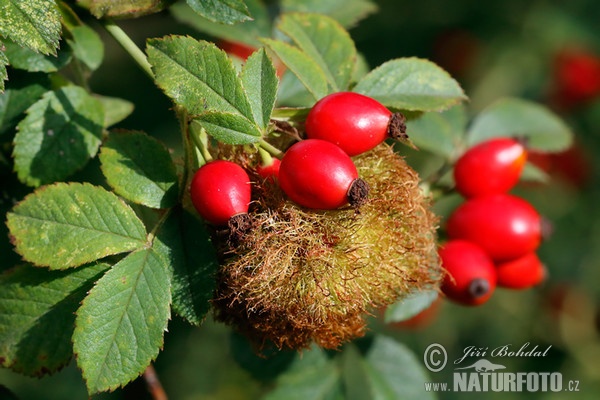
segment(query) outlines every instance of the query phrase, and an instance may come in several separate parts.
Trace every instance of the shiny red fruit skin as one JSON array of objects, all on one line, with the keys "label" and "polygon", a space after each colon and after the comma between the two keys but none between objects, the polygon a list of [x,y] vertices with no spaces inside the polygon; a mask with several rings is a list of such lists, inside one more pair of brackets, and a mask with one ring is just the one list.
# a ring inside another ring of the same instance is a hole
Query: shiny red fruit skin
[{"label": "shiny red fruit skin", "polygon": [[503,287],[513,289],[525,289],[540,284],[544,279],[546,275],[546,269],[535,252],[531,252],[519,258],[496,264],[496,269],[498,278],[497,285]]},{"label": "shiny red fruit skin", "polygon": [[388,126],[392,114],[387,108],[377,101],[367,96],[352,92],[338,92],[326,96],[319,100],[311,109],[307,117],[305,126],[307,138],[320,139],[334,143],[351,156],[357,155],[372,149],[385,140],[388,134]]},{"label": "shiny red fruit skin", "polygon": [[[495,268],[493,262],[483,249],[471,242],[463,240],[450,240],[443,247],[439,249],[439,255],[442,262],[442,266],[447,272],[441,287],[443,293],[451,300],[466,305],[479,305],[485,303],[492,295],[495,289],[497,280]],[[488,290],[475,297],[470,289],[470,287],[475,280],[481,280],[487,282]]]},{"label": "shiny red fruit skin", "polygon": [[192,203],[200,215],[209,222],[215,225],[226,225],[231,217],[238,214],[247,213],[251,199],[251,187],[250,178],[242,167],[235,163],[224,160],[216,160],[208,163],[199,168],[193,176],[190,187],[190,192]]},{"label": "shiny red fruit skin", "polygon": [[348,191],[353,181],[358,178],[358,172],[350,157],[339,147],[327,141],[316,139],[307,139],[296,143],[287,150],[281,161],[279,172],[279,183],[281,188],[292,201],[304,207],[316,209],[337,209],[348,202]]},{"label": "shiny red fruit skin", "polygon": [[466,198],[492,194],[505,193],[512,189],[518,182],[527,158],[527,152],[522,143],[515,139],[502,137],[490,139],[475,145],[469,149],[457,160],[454,170],[454,177],[457,191]]},{"label": "shiny red fruit skin", "polygon": [[472,198],[466,201],[453,212],[447,223],[447,231],[449,238],[469,240],[483,248],[495,261],[504,261],[517,258],[536,250],[542,240],[541,218],[537,211],[526,201],[518,197],[507,194],[498,194]]},{"label": "shiny red fruit skin", "polygon": [[257,173],[264,179],[273,178],[278,178],[281,162],[278,158],[273,158],[271,164],[266,166],[264,165],[258,165],[256,168]]}]

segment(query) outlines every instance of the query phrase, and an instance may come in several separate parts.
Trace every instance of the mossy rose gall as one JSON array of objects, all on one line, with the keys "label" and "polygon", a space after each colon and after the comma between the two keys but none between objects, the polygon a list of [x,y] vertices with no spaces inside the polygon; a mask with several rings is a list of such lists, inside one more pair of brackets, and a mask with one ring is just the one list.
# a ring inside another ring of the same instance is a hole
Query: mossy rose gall
[{"label": "mossy rose gall", "polygon": [[437,286],[442,276],[436,249],[436,232],[437,220],[429,209],[429,201],[420,190],[418,176],[405,162],[386,145],[382,145],[355,158],[356,170],[371,185],[371,197],[358,213],[350,207],[324,211],[303,208],[290,201],[271,181],[258,179],[250,212],[253,228],[236,248],[225,247],[222,253],[225,258],[218,277],[219,286],[213,301],[217,319],[229,323],[250,338],[260,348],[269,342],[281,347],[297,349],[308,347],[313,341],[326,348],[337,348],[340,344],[364,334],[366,329],[365,315],[372,310],[391,304],[412,291]]}]

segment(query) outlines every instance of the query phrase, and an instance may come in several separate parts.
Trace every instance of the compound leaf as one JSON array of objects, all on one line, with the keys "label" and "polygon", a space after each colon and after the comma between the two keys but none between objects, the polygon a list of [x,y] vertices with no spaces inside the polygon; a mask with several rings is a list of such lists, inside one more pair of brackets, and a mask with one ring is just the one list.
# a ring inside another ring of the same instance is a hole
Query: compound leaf
[{"label": "compound leaf", "polygon": [[353,90],[359,93],[375,98],[388,107],[412,111],[441,111],[466,99],[464,92],[458,83],[445,71],[430,61],[417,58],[401,58],[386,62],[369,73],[359,81]]},{"label": "compound leaf", "polygon": [[189,25],[197,30],[208,34],[219,39],[237,43],[244,43],[256,47],[260,47],[259,37],[267,37],[271,35],[272,26],[268,9],[262,0],[244,0],[249,12],[253,19],[245,21],[242,23],[232,25],[214,22],[193,11],[190,6],[183,2],[177,2],[169,9],[173,16],[179,21]]},{"label": "compound leaf", "polygon": [[178,179],[175,166],[167,149],[158,141],[142,132],[112,132],[103,146],[99,155],[102,170],[109,184],[117,194],[133,202],[153,208],[170,208],[178,202]]},{"label": "compound leaf", "polygon": [[148,41],[147,47],[148,59],[153,68],[157,83],[168,96],[172,98],[175,103],[185,108],[191,114],[200,114],[206,111],[211,110],[240,114],[249,120],[253,119],[252,109],[239,77],[230,58],[213,44],[205,41],[198,41],[190,37],[176,36],[170,36],[160,39],[152,39]]},{"label": "compound leaf", "polygon": [[334,93],[348,88],[357,57],[355,46],[347,31],[336,21],[323,15],[315,14],[293,13],[283,15],[277,28],[290,37],[303,53],[317,64],[325,76]]},{"label": "compound leaf", "polygon": [[218,266],[217,256],[206,227],[196,216],[185,210],[174,208],[171,215],[165,222],[157,234],[154,244],[154,249],[166,259],[172,271],[172,307],[175,312],[192,324],[197,325],[201,324],[210,308],[210,304],[216,284],[216,273]]},{"label": "compound leaf", "polygon": [[[4,51],[0,50],[0,95],[2,94],[2,93],[5,89],[5,82],[8,78],[6,66],[7,66],[9,62],[8,59],[5,54]],[[0,44],[0,49],[4,46],[3,45],[1,41]],[[0,124],[0,131],[2,128],[2,124]]]},{"label": "compound leaf", "polygon": [[387,307],[386,309],[384,318],[386,323],[392,323],[406,320],[418,314],[429,307],[438,297],[438,292],[435,290],[429,290],[427,291],[421,291],[414,293],[399,301]]},{"label": "compound leaf", "polygon": [[359,348],[362,357],[356,357],[350,361],[363,371],[357,372],[371,393],[366,398],[377,399],[407,399],[423,400],[435,398],[432,392],[425,392],[424,385],[428,379],[421,362],[408,347],[392,339],[380,335],[355,343]]},{"label": "compound leaf", "polygon": [[11,67],[15,69],[19,69],[31,72],[44,72],[48,73],[57,71],[66,66],[72,60],[72,52],[71,47],[65,44],[55,55],[47,55],[41,54],[29,48],[21,46],[12,42],[5,42],[6,49],[5,53],[9,60]]},{"label": "compound leaf", "polygon": [[244,1],[240,0],[186,0],[187,4],[197,13],[211,21],[227,24],[232,24],[252,19]]},{"label": "compound leaf", "polygon": [[146,237],[145,227],[135,214],[133,210],[114,194],[102,188],[88,184],[70,183],[57,183],[37,190],[15,206],[7,215],[7,223],[15,249],[26,260],[36,265],[47,266],[53,269],[63,269],[91,262],[106,256],[134,250],[145,245]]},{"label": "compound leaf", "polygon": [[79,0],[80,5],[88,8],[93,15],[98,18],[134,18],[159,12],[171,4],[176,0]]},{"label": "compound leaf", "polygon": [[4,367],[8,367],[17,372],[30,376],[38,376],[56,371],[68,363],[72,356],[71,338],[74,328],[75,312],[88,291],[96,280],[109,268],[104,262],[66,271],[56,271],[24,265],[0,275],[0,358]]},{"label": "compound leaf", "polygon": [[73,39],[67,39],[75,57],[84,63],[92,71],[97,69],[100,65],[104,56],[104,45],[100,37],[93,29],[86,25],[79,25],[68,29]]},{"label": "compound leaf", "polygon": [[[0,94],[0,137],[10,132],[14,132],[14,129],[26,110],[40,98],[44,93],[50,89],[50,80],[47,74],[39,73],[26,73],[22,71],[12,71],[11,76],[10,84],[3,93]],[[0,51],[0,59],[2,53]]]},{"label": "compound leaf", "polygon": [[253,122],[239,115],[235,114],[215,111],[216,112],[208,112],[198,115],[194,121],[196,123],[200,123],[207,133],[216,139],[224,143],[237,145],[253,143],[260,141],[262,137],[262,132]]},{"label": "compound leaf", "polygon": [[269,39],[261,39],[277,56],[293,74],[297,77],[316,100],[320,99],[329,93],[328,83],[327,78],[323,71],[315,61],[307,56],[303,51],[296,47],[281,41]]},{"label": "compound leaf", "polygon": [[287,13],[292,12],[317,13],[327,15],[333,18],[345,27],[349,27],[353,26],[359,21],[371,14],[377,11],[377,5],[373,2],[369,0],[330,0],[326,1],[320,0],[281,0],[282,11]]},{"label": "compound leaf", "polygon": [[0,35],[9,38],[21,46],[25,46],[37,52],[44,54],[56,54],[61,31],[61,19],[59,11],[54,0],[4,0],[0,10]]},{"label": "compound leaf", "polygon": [[275,68],[271,60],[267,55],[264,49],[260,49],[249,57],[242,70],[242,82],[248,96],[256,124],[265,130],[269,123],[276,98],[278,86],[278,81]]},{"label": "compound leaf", "polygon": [[104,121],[103,105],[79,86],[67,86],[55,91],[48,92],[27,110],[27,116],[18,124],[18,132],[15,137],[13,154],[15,161],[15,169],[21,181],[30,186],[37,186],[65,179],[85,165],[96,153],[100,145]]},{"label": "compound leaf", "polygon": [[464,146],[466,126],[467,126],[467,115],[465,107],[460,104],[440,113],[434,112],[425,113],[418,118],[407,121],[407,133],[417,148],[429,151],[442,156],[448,160],[452,160],[460,154]]},{"label": "compound leaf", "polygon": [[303,352],[302,357],[296,357],[286,371],[279,376],[276,381],[275,389],[264,397],[265,400],[293,400],[316,399],[339,399],[343,398],[340,381],[341,372],[336,364],[335,360],[330,358],[321,348],[314,346],[308,351]]},{"label": "compound leaf", "polygon": [[528,147],[543,152],[558,152],[566,149],[572,144],[573,134],[569,127],[555,114],[546,107],[542,105],[526,100],[514,98],[505,98],[497,101],[485,109],[474,119],[468,132],[467,140],[470,146],[481,141],[494,137],[503,136],[521,137],[526,139]]},{"label": "compound leaf", "polygon": [[163,343],[163,335],[170,317],[170,273],[163,259],[151,247],[131,253],[116,264],[93,287],[77,312],[73,337],[73,348],[90,394],[113,389],[126,384],[140,375],[157,355]]},{"label": "compound leaf", "polygon": [[134,108],[134,104],[129,101],[119,98],[105,96],[95,95],[93,96],[102,103],[104,111],[104,128],[107,128],[118,123],[126,118],[133,112]]}]

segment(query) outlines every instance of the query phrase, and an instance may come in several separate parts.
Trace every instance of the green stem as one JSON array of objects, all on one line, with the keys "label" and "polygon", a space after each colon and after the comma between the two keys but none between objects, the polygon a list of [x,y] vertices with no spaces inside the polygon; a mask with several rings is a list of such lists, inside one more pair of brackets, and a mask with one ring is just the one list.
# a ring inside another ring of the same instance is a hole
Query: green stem
[{"label": "green stem", "polygon": [[181,185],[180,189],[179,198],[183,199],[187,187],[189,182],[188,181],[192,168],[195,170],[197,166],[193,164],[194,157],[193,148],[190,142],[189,132],[188,115],[187,111],[183,107],[175,106],[175,111],[180,127],[182,141],[184,165],[181,181]]},{"label": "green stem", "polygon": [[259,146],[258,151],[261,161],[261,165],[265,166],[269,166],[273,164],[273,159],[270,153],[268,152],[264,149],[260,147]]},{"label": "green stem", "polygon": [[272,155],[278,158],[282,158],[284,154],[283,152],[274,146],[264,140],[261,140],[258,144],[260,148],[264,149],[265,150]]},{"label": "green stem", "polygon": [[109,33],[124,49],[134,60],[147,75],[154,81],[154,75],[145,54],[143,52],[123,30],[111,20],[106,20],[102,23],[104,27]]},{"label": "green stem", "polygon": [[190,126],[190,135],[193,142],[195,146],[199,151],[203,159],[201,165],[212,160],[212,157],[208,150],[208,136],[206,132],[198,122],[191,121]]}]

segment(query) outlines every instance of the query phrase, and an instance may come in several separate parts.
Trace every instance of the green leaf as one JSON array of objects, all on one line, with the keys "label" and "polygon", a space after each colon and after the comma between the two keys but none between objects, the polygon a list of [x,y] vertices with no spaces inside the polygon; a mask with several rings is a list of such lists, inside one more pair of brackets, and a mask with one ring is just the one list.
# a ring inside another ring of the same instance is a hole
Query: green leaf
[{"label": "green leaf", "polygon": [[98,18],[134,18],[159,12],[171,4],[176,0],[78,0],[79,5],[83,6],[89,9],[94,16]]},{"label": "green leaf", "polygon": [[569,127],[555,114],[546,107],[530,101],[514,98],[505,98],[495,102],[482,111],[473,121],[467,137],[469,146],[493,137],[510,136],[525,137],[527,142],[529,148],[543,152],[558,152],[566,149],[572,144],[573,134]]},{"label": "green leaf", "polygon": [[169,97],[173,99],[175,103],[187,109],[190,114],[200,114],[208,110],[214,110],[239,114],[251,120],[253,116],[250,104],[241,82],[230,58],[213,44],[205,41],[198,41],[190,37],[176,36],[171,36],[161,39],[152,39],[148,41],[147,50],[149,62],[153,67],[157,83]]},{"label": "green leaf", "polygon": [[28,73],[14,70],[11,74],[11,80],[5,92],[0,94],[0,137],[6,134],[14,132],[14,129],[26,110],[40,98],[44,93],[50,89],[50,81],[47,74],[39,73]]},{"label": "green leaf", "polygon": [[37,186],[65,179],[85,165],[96,153],[100,144],[103,127],[104,115],[101,103],[88,94],[82,87],[68,86],[52,92],[48,92],[27,110],[27,116],[18,124],[18,132],[15,137],[13,154],[15,161],[15,169],[21,181],[30,186]]},{"label": "green leaf", "polygon": [[143,249],[130,254],[115,265],[93,287],[77,312],[73,337],[73,348],[90,394],[114,389],[123,386],[140,375],[157,355],[163,344],[163,335],[170,317],[170,273],[163,259],[152,249]]},{"label": "green leaf", "polygon": [[297,77],[316,100],[326,96],[329,92],[327,79],[323,71],[315,61],[307,57],[305,53],[296,47],[284,42],[268,39],[261,39],[277,56],[293,74]]},{"label": "green leaf", "polygon": [[197,116],[193,122],[200,123],[203,128],[206,129],[207,133],[216,139],[224,143],[237,145],[255,143],[262,139],[262,131],[253,122],[237,114],[218,112],[207,112]]},{"label": "green leaf", "polygon": [[248,96],[256,124],[265,130],[269,123],[276,98],[278,85],[278,81],[275,68],[271,60],[267,55],[264,49],[260,49],[249,57],[242,70],[242,82]]},{"label": "green leaf", "polygon": [[202,16],[212,21],[227,24],[232,24],[252,19],[243,0],[186,0],[187,4],[196,12]]},{"label": "green leaf", "polygon": [[98,95],[94,95],[95,98],[101,102],[104,110],[104,128],[107,128],[120,122],[129,116],[134,111],[134,105],[132,102],[119,98]]},{"label": "green leaf", "polygon": [[38,189],[15,206],[7,215],[7,223],[15,249],[27,261],[40,266],[48,266],[53,269],[63,269],[88,263],[106,256],[134,250],[144,246],[146,241],[145,227],[130,207],[115,195],[102,188],[88,184],[70,183],[59,183]]},{"label": "green leaf", "polygon": [[194,12],[188,5],[183,2],[179,2],[170,7],[170,11],[177,20],[190,26],[201,32],[206,33],[214,37],[233,42],[243,43],[260,48],[261,44],[258,38],[271,36],[272,26],[268,10],[264,3],[260,0],[245,0],[246,5],[253,20],[238,24],[229,25],[211,21]]},{"label": "green leaf", "polygon": [[282,0],[281,5],[283,13],[296,12],[315,13],[327,15],[333,18],[346,27],[354,26],[357,22],[365,18],[369,15],[377,11],[378,8],[376,4],[368,0],[330,0],[326,1],[320,0]]},{"label": "green leaf", "polygon": [[[5,89],[5,82],[8,78],[6,67],[9,63],[8,59],[3,50],[4,46],[2,42],[0,42],[0,96]],[[0,132],[2,128],[2,127],[1,123],[0,126]]]},{"label": "green leaf", "polygon": [[100,65],[104,56],[104,45],[98,34],[91,28],[85,25],[81,25],[70,28],[72,39],[66,39],[72,49],[74,56],[85,64],[92,71],[97,69]]},{"label": "green leaf", "polygon": [[306,88],[302,82],[292,73],[286,73],[281,77],[277,98],[276,107],[298,107],[310,109],[315,103],[315,98]]},{"label": "green leaf", "polygon": [[277,28],[293,40],[300,50],[304,52],[307,57],[315,62],[323,72],[333,92],[346,90],[350,82],[356,61],[357,55],[354,43],[345,29],[334,20],[323,15],[294,13],[283,15]]},{"label": "green leaf", "polygon": [[9,38],[21,46],[25,46],[37,52],[44,54],[56,54],[61,31],[61,17],[54,0],[4,0],[0,10],[0,35]]},{"label": "green leaf", "polygon": [[340,371],[334,360],[329,357],[323,350],[316,346],[314,346],[308,351],[303,352],[301,357],[296,357],[286,371],[279,376],[275,383],[275,389],[263,398],[265,400],[291,400],[322,399],[339,399],[343,398],[341,390],[340,377]]},{"label": "green leaf", "polygon": [[548,173],[536,165],[528,161],[524,166],[524,168],[521,174],[520,179],[522,181],[530,182],[547,183],[552,179]]},{"label": "green leaf", "polygon": [[170,208],[178,202],[178,179],[176,169],[167,148],[157,140],[142,132],[112,132],[103,146],[99,155],[102,171],[106,178],[108,183],[117,194],[130,201],[153,208]]},{"label": "green leaf", "polygon": [[429,290],[427,291],[421,291],[414,293],[391,305],[386,308],[384,319],[386,323],[389,323],[403,321],[412,317],[418,314],[429,307],[438,297],[438,292],[435,290]]},{"label": "green leaf", "polygon": [[429,151],[442,156],[448,160],[452,160],[462,153],[464,146],[467,117],[466,108],[462,105],[458,105],[440,113],[434,112],[424,113],[421,117],[407,121],[407,133],[410,139],[417,148]]},{"label": "green leaf", "polygon": [[285,107],[283,108],[277,108],[273,110],[272,114],[272,118],[280,120],[289,121],[287,120],[301,121],[305,120],[307,116],[310,111],[310,107],[301,107],[295,108]]},{"label": "green leaf", "polygon": [[441,111],[466,99],[466,97],[458,83],[445,71],[430,61],[417,58],[401,58],[386,62],[372,71],[357,83],[353,90],[376,99],[388,107],[412,111]]},{"label": "green leaf", "polygon": [[157,233],[153,248],[165,259],[172,270],[172,306],[174,311],[189,322],[197,326],[201,324],[210,308],[210,304],[216,285],[216,277],[218,262],[215,249],[211,243],[210,236],[204,224],[193,214],[177,207],[173,209],[172,214],[165,222]]},{"label": "green leaf", "polygon": [[72,52],[71,47],[65,44],[56,55],[47,55],[41,54],[29,48],[21,46],[12,42],[5,42],[6,49],[5,53],[9,60],[11,67],[31,72],[55,72],[66,66],[72,60]]},{"label": "green leaf", "polygon": [[24,265],[0,275],[0,358],[4,367],[8,367],[17,372],[30,376],[40,376],[46,373],[53,373],[68,363],[72,356],[71,338],[74,328],[75,312],[88,291],[96,280],[106,271],[109,265],[100,263],[66,271],[55,271]]},{"label": "green leaf", "polygon": [[371,339],[367,346],[360,346],[367,341],[357,343],[363,352],[363,367],[371,392],[370,399],[408,399],[422,400],[435,398],[433,394],[424,390],[424,384],[429,380],[424,370],[422,360],[418,359],[406,346],[390,338],[379,335]]}]

